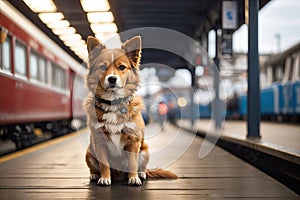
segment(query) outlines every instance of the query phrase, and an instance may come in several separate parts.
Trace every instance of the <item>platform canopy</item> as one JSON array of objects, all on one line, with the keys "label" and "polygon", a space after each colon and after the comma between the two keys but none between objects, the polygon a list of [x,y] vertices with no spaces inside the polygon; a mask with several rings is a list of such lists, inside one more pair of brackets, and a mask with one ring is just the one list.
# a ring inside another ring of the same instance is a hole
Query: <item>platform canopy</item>
[{"label": "platform canopy", "polygon": [[[109,0],[107,10],[113,14],[113,20],[117,27],[117,31],[121,32],[132,29],[144,27],[160,27],[178,31],[196,40],[201,41],[207,34],[210,30],[220,26],[221,12],[221,0],[175,0],[171,1],[167,0]],[[63,20],[68,20],[70,26],[74,27],[76,31],[84,41],[89,35],[95,35],[95,32],[90,25],[87,14],[88,12],[83,9],[82,3],[89,0],[46,0],[54,3],[56,7],[55,12],[61,12],[64,16]],[[22,1],[8,0],[15,7],[72,56],[81,63],[82,58],[68,47],[57,35],[53,33],[51,29],[42,22],[39,16],[39,11],[34,11],[28,7],[28,3],[27,4]],[[157,63],[162,63],[174,68],[182,67],[185,63],[179,58],[166,52],[164,56],[158,51],[149,51],[143,53],[143,62],[147,63],[155,61]],[[237,0],[238,8],[237,16],[238,20],[238,24],[237,28],[243,24],[245,20],[244,5],[245,0]],[[269,0],[260,0],[260,8],[262,8]],[[90,0],[95,2],[93,5],[97,5],[107,0]],[[37,0],[27,0],[28,2],[33,2]],[[92,9],[96,7],[92,5]],[[120,38],[123,40],[128,38]]]}]

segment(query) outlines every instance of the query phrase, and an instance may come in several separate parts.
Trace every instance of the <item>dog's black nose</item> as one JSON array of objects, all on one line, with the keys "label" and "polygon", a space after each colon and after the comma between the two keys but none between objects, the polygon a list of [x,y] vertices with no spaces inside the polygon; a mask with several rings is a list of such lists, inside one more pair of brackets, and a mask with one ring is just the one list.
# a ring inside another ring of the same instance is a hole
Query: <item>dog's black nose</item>
[{"label": "dog's black nose", "polygon": [[113,76],[112,76],[108,78],[108,82],[111,84],[115,84],[117,80],[117,77]]}]

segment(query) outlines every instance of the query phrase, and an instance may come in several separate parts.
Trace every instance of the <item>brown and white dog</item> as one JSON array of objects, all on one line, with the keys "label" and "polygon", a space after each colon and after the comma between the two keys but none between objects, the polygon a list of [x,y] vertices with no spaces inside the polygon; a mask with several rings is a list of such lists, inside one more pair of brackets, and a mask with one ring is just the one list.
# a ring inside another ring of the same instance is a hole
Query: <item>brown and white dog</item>
[{"label": "brown and white dog", "polygon": [[164,170],[147,170],[146,167],[149,161],[149,157],[148,147],[144,140],[144,129],[145,127],[141,112],[144,107],[142,98],[135,94],[140,81],[139,78],[139,65],[141,57],[141,37],[137,36],[122,44],[121,49],[108,49],[99,41],[93,37],[88,37],[87,45],[89,56],[88,72],[86,76],[86,84],[90,92],[84,103],[84,107],[87,113],[87,123],[91,132],[90,139],[90,143],[86,155],[86,160],[87,164],[90,169],[90,181],[97,181],[98,185],[111,185],[111,180],[119,179],[127,175],[129,185],[142,185],[141,179],[152,178],[177,178],[177,176],[171,172]]}]

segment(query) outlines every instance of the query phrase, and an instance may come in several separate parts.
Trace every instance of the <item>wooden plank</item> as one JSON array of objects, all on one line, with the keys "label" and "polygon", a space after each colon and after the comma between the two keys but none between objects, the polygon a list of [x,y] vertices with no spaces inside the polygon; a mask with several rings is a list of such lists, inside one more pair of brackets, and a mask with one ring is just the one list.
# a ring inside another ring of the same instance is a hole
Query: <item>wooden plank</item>
[{"label": "wooden plank", "polygon": [[[168,168],[178,174],[181,178],[177,180],[147,180],[142,187],[128,187],[126,181],[120,182],[113,182],[112,186],[108,187],[100,187],[95,183],[89,183],[89,172],[84,160],[85,148],[81,141],[76,136],[46,147],[6,162],[0,164],[0,195],[1,199],[94,199],[167,199],[171,198],[178,199],[221,199],[225,198],[232,199],[298,199],[299,197],[287,188],[253,167],[216,146],[209,155],[203,159],[198,159],[198,152],[203,140],[197,137],[184,155],[174,161]],[[155,140],[159,140],[159,138],[152,138],[151,148],[156,150],[165,144],[161,140],[165,140],[168,135],[158,134],[160,141],[156,147]],[[173,127],[167,127],[166,131],[174,132]],[[82,136],[87,140],[88,132]],[[152,163],[159,163],[159,160],[152,160]],[[152,131],[150,126],[146,131]],[[179,134],[189,134],[183,132]]]}]

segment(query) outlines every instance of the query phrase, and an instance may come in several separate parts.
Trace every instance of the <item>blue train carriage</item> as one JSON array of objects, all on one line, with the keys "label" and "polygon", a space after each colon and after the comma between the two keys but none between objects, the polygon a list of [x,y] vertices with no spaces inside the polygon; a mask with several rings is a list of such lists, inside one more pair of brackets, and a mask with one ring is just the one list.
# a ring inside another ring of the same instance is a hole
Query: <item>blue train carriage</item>
[{"label": "blue train carriage", "polygon": [[[270,119],[280,121],[285,121],[300,122],[300,42],[294,46],[283,52],[275,55],[266,62],[262,67],[262,72],[261,74],[266,76],[266,85],[261,91],[261,114],[263,119]],[[245,95],[239,97],[239,112],[241,116],[246,116],[247,112],[247,98]]]},{"label": "blue train carriage", "polygon": [[208,104],[200,104],[199,107],[199,112],[200,116],[199,117],[203,119],[210,119],[212,114],[211,113],[211,105],[210,103]]},{"label": "blue train carriage", "polygon": [[[281,53],[276,55],[264,64],[263,69],[264,69],[268,79],[268,83],[272,84],[273,92],[274,112],[271,114],[275,115],[278,121],[299,121],[300,115],[300,42],[292,47],[285,51]],[[266,106],[266,104],[262,104],[262,107]],[[262,93],[262,99],[264,96]]]},{"label": "blue train carriage", "polygon": [[260,99],[261,109],[261,113],[262,117],[271,117],[279,114],[278,101],[278,92],[279,84],[274,84],[270,87],[268,87],[261,90]]},{"label": "blue train carriage", "polygon": [[300,115],[300,80],[299,80],[295,82],[293,86],[293,105],[292,103],[293,109],[293,113],[298,116],[299,119]]},{"label": "blue train carriage", "polygon": [[300,112],[300,80],[298,80],[294,82],[288,82],[279,86],[279,105],[280,113],[284,116],[294,118],[299,118]]}]

